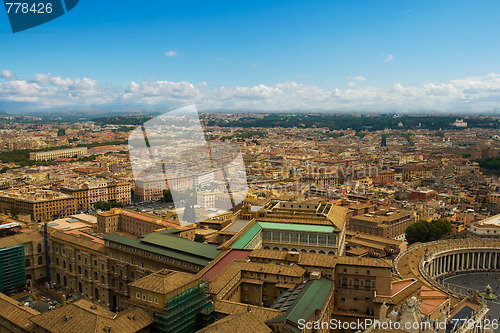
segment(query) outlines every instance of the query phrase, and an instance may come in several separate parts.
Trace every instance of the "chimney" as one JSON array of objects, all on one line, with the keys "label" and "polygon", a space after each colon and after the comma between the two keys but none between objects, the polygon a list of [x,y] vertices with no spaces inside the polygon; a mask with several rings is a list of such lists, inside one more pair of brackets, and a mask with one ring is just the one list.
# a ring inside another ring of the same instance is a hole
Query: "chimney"
[{"label": "chimney", "polygon": [[64,293],[62,296],[62,305],[65,306],[66,304],[66,296]]}]

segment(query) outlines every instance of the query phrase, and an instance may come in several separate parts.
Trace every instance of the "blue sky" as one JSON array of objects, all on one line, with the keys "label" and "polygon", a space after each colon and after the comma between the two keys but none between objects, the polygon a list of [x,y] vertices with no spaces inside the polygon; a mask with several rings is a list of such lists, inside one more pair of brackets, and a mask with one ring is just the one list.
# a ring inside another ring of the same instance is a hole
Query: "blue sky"
[{"label": "blue sky", "polygon": [[67,14],[42,26],[14,34],[10,30],[6,13],[0,14],[0,71],[0,110],[63,109],[170,108],[195,102],[200,109],[399,111],[432,110],[445,112],[460,111],[496,111],[500,93],[500,27],[498,23],[500,1],[465,1],[289,1],[153,1],[145,2],[80,0],[80,4]]}]

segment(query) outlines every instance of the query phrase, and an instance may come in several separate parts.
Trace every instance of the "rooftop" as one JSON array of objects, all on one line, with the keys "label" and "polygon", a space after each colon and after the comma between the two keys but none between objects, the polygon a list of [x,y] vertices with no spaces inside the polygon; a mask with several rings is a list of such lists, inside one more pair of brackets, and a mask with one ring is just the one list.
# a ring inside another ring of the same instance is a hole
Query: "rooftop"
[{"label": "rooftop", "polygon": [[[304,284],[301,284],[294,288],[283,293],[275,302],[271,307],[272,308],[284,312],[284,314],[267,321],[268,323],[289,321],[297,325],[300,319],[309,319],[316,310],[322,310],[327,302],[330,291],[333,286],[333,281],[323,278],[316,280],[311,280]],[[289,325],[285,325],[295,332],[300,332],[299,328]]]},{"label": "rooftop", "polygon": [[165,295],[180,288],[185,285],[190,283],[196,280],[196,275],[182,272],[164,269],[148,275],[129,284],[129,286]]},{"label": "rooftop", "polygon": [[76,302],[31,318],[31,321],[37,325],[42,327],[48,332],[79,332],[84,333],[103,332],[116,332],[131,333],[140,331],[153,323],[153,319],[142,310],[137,308],[131,308],[116,314],[85,300],[80,300]]},{"label": "rooftop", "polygon": [[143,239],[137,239],[115,234],[109,234],[103,238],[108,241],[155,253],[169,257],[205,266],[216,257],[220,252],[215,246],[191,241],[179,237],[166,234],[163,234],[159,233],[152,233],[156,236],[147,237],[152,234],[145,235]]}]

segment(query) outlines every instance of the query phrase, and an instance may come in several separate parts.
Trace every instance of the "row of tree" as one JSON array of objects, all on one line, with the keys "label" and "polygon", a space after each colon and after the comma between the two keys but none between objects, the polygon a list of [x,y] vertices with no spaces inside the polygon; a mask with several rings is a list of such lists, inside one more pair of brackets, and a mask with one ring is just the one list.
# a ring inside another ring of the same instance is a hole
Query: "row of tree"
[{"label": "row of tree", "polygon": [[452,228],[450,222],[446,220],[433,220],[430,222],[420,220],[411,225],[407,228],[405,233],[408,244],[412,244],[418,242],[422,242],[422,243],[441,239],[445,235],[452,231]]}]

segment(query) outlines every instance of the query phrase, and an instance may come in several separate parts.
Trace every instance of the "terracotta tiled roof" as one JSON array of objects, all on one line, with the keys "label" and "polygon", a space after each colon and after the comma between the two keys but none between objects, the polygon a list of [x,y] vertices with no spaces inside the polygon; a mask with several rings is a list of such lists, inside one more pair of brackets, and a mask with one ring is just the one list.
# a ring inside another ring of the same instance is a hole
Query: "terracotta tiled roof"
[{"label": "terracotta tiled roof", "polygon": [[176,290],[177,289],[196,280],[196,275],[188,273],[169,270],[164,269],[148,275],[129,284],[129,286],[137,288],[164,295]]},{"label": "terracotta tiled roof", "polygon": [[32,322],[43,328],[48,332],[78,332],[82,333],[105,332],[113,332],[128,333],[137,332],[145,328],[153,323],[153,319],[142,310],[138,308],[132,308],[121,312],[117,315],[114,313],[85,300],[79,300],[79,301],[31,318]]},{"label": "terracotta tiled roof", "polygon": [[39,315],[39,312],[29,307],[22,305],[15,300],[1,293],[0,294],[0,317],[14,324],[19,327],[23,328],[24,330],[34,332],[34,327],[33,323],[28,319],[35,315]]}]

